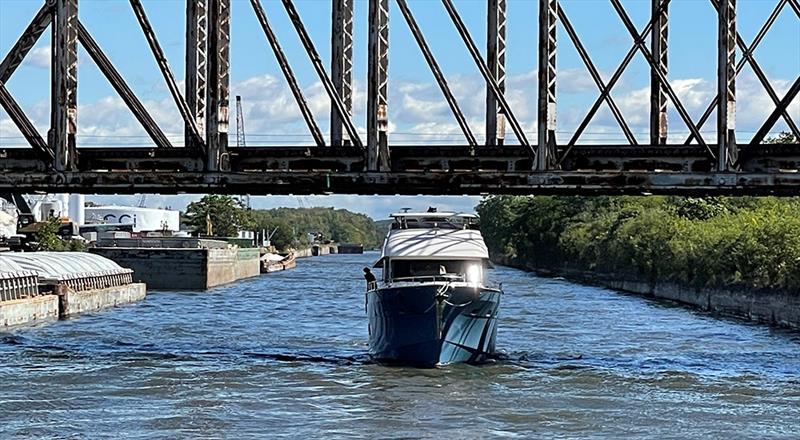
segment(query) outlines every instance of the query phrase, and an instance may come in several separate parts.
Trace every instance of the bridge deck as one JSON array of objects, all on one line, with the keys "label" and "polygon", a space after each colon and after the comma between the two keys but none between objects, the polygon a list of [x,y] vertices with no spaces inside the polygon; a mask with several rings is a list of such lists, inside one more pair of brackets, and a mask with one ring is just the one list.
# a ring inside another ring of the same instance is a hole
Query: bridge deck
[{"label": "bridge deck", "polygon": [[207,172],[202,156],[196,150],[185,148],[81,148],[78,160],[80,172],[55,172],[30,149],[0,149],[0,192],[27,192],[36,191],[100,193],[195,193],[306,194],[344,193],[351,194],[473,194],[496,193],[521,194],[697,194],[800,195],[800,144],[779,145],[766,144],[742,150],[738,172],[714,172],[715,163],[702,147],[679,145],[657,146],[576,146],[556,171],[532,172],[533,162],[526,149],[516,146],[478,147],[472,154],[469,146],[396,146],[391,149],[390,172],[365,172],[364,152],[352,148],[264,147],[229,148],[228,172]]}]

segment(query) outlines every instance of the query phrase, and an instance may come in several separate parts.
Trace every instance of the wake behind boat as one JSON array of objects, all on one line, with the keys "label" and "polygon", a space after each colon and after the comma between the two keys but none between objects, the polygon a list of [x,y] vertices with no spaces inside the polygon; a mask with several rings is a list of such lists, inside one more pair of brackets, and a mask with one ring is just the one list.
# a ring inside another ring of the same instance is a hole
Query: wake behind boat
[{"label": "wake behind boat", "polygon": [[502,290],[487,285],[486,272],[490,266],[488,251],[480,233],[477,215],[438,212],[414,213],[393,213],[394,222],[384,242],[381,256],[374,266],[382,269],[382,280],[368,285],[366,309],[369,319],[369,351],[372,358],[379,362],[424,366],[431,366],[459,362],[481,363],[494,351],[497,327],[497,316]]}]

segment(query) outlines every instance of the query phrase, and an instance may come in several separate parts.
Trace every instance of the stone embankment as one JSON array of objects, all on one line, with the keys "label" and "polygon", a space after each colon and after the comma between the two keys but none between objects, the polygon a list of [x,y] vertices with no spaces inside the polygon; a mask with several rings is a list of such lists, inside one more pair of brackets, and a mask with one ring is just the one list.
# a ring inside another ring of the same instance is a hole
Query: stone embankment
[{"label": "stone embankment", "polygon": [[664,282],[650,282],[626,279],[614,274],[605,274],[565,267],[556,269],[536,267],[528,263],[505,257],[492,257],[497,264],[534,272],[542,276],[561,276],[578,282],[610,288],[647,297],[672,301],[724,316],[736,317],[773,325],[791,328],[800,328],[800,293],[790,292],[768,289],[754,289],[743,287],[696,287]]}]

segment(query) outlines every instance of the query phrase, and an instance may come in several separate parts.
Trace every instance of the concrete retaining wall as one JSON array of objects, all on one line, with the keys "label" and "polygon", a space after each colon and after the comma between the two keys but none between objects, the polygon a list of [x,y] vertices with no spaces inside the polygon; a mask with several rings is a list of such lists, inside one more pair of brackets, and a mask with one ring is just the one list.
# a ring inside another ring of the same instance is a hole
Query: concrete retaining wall
[{"label": "concrete retaining wall", "polygon": [[58,295],[59,301],[59,313],[61,317],[66,317],[78,314],[99,310],[124,304],[136,302],[145,299],[146,295],[146,286],[142,283],[133,283],[127,285],[117,286],[101,289],[81,291],[75,291],[68,288]]},{"label": "concrete retaining wall", "polygon": [[21,299],[10,301],[0,302],[0,328],[25,324],[41,321],[56,320],[59,316],[59,298],[55,295],[43,295],[30,298]]},{"label": "concrete retaining wall", "polygon": [[181,290],[201,290],[236,281],[240,279],[260,275],[258,249],[184,249],[99,247],[89,250],[114,261],[120,265],[134,270],[133,281],[146,283],[149,289]]},{"label": "concrete retaining wall", "polygon": [[308,248],[301,249],[293,251],[296,258],[305,258],[315,256],[334,254],[338,252],[336,245],[326,245],[314,245]]},{"label": "concrete retaining wall", "polygon": [[758,322],[793,328],[800,328],[800,294],[768,289],[752,289],[741,287],[694,287],[671,283],[651,283],[634,280],[622,280],[612,274],[601,274],[568,268],[540,270],[532,265],[505,258],[492,258],[499,264],[539,273],[548,276],[558,275],[577,281],[650,297],[669,300],[723,315],[743,318]]}]

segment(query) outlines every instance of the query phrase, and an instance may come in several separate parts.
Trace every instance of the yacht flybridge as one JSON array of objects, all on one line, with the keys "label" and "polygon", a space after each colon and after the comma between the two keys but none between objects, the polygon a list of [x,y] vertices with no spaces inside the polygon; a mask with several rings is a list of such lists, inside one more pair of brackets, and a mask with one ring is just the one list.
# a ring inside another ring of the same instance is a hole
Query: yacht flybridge
[{"label": "yacht flybridge", "polygon": [[418,213],[404,212],[390,215],[394,221],[384,243],[381,256],[374,266],[382,269],[382,278],[379,283],[372,283],[367,293],[367,311],[369,318],[369,331],[370,355],[379,362],[429,366],[458,362],[481,362],[494,351],[497,326],[497,314],[502,292],[500,288],[488,286],[486,271],[490,267],[488,251],[480,232],[477,215],[446,212],[432,212]]}]

